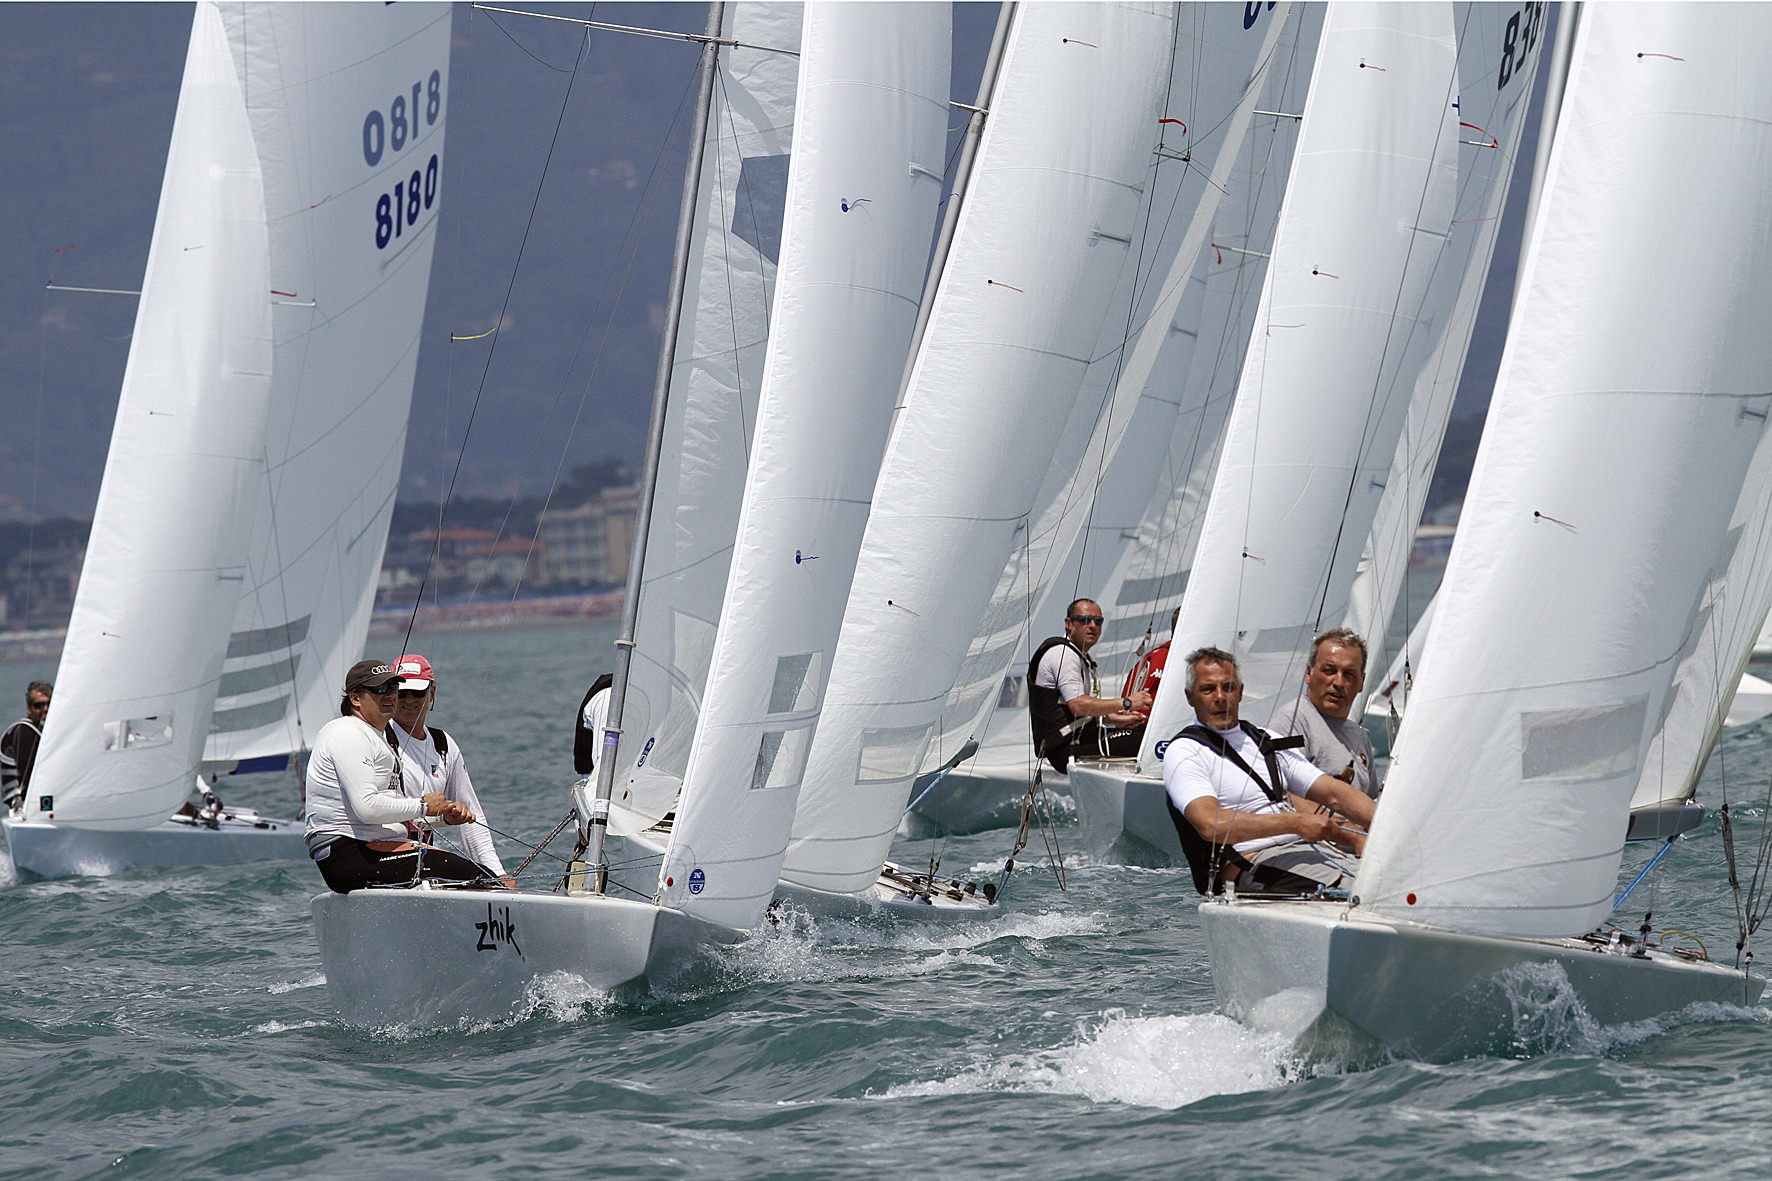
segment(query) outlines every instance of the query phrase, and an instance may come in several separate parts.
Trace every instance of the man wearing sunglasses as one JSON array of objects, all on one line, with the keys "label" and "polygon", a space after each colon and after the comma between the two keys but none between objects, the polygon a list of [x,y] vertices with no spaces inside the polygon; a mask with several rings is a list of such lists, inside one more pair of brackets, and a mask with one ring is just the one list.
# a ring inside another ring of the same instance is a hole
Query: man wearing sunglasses
[{"label": "man wearing sunglasses", "polygon": [[435,791],[466,807],[477,819],[464,824],[459,832],[469,858],[493,872],[503,885],[514,888],[494,847],[481,807],[465,766],[459,744],[438,727],[426,723],[436,695],[436,680],[431,663],[419,653],[401,655],[392,667],[401,675],[391,730],[400,754],[404,794],[419,799]]},{"label": "man wearing sunglasses", "polygon": [[1037,648],[1029,665],[1029,708],[1035,751],[1061,773],[1067,771],[1070,757],[1099,754],[1111,757],[1136,756],[1140,736],[1135,729],[1144,723],[1153,701],[1152,694],[1141,689],[1126,695],[1109,698],[1101,696],[1096,664],[1087,652],[1099,641],[1105,619],[1098,602],[1078,598],[1067,607],[1064,635],[1047,639]]},{"label": "man wearing sunglasses", "polygon": [[52,685],[45,681],[32,681],[26,689],[27,716],[12,724],[0,738],[0,800],[6,807],[15,811],[21,806],[31,777],[44,723],[52,694]]},{"label": "man wearing sunglasses", "polygon": [[410,842],[405,823],[435,816],[450,825],[471,822],[475,815],[465,806],[436,791],[414,800],[402,792],[400,764],[387,732],[395,707],[401,676],[383,662],[364,659],[347,672],[339,716],[320,729],[313,745],[306,774],[307,846],[329,888],[342,894],[370,885],[407,885],[426,879],[478,884],[490,876],[487,870],[462,856]]}]

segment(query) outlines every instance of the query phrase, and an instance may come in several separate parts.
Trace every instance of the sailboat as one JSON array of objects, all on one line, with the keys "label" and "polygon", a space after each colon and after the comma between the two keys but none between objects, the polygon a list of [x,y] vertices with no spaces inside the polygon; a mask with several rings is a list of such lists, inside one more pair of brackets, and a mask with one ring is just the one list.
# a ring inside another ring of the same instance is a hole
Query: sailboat
[{"label": "sailboat", "polygon": [[[1210,467],[1250,327],[1297,129],[1290,112],[1300,109],[1322,16],[1318,5],[1284,4],[1253,12],[1206,5],[1177,21],[1167,120],[1146,182],[1137,263],[1126,268],[1079,397],[1024,538],[1006,567],[948,698],[924,777],[969,736],[982,733],[977,754],[935,783],[920,782],[910,807],[919,827],[961,833],[1015,820],[1035,769],[1023,672],[1041,637],[1058,632],[1062,604],[1076,594],[1100,595],[1123,550],[1155,540],[1167,554],[1177,546],[1177,533],[1140,522],[1157,489],[1186,486],[1196,466]],[[1152,581],[1134,578],[1110,597],[1110,623],[1094,652],[1106,682],[1129,668],[1148,621],[1168,620],[1169,608],[1144,601]],[[1047,790],[1068,795],[1067,776],[1048,767],[1040,772]]]},{"label": "sailboat", "polygon": [[[1299,691],[1311,636],[1343,622],[1400,451],[1439,439],[1422,421],[1424,403],[1448,412],[1486,272],[1530,88],[1529,45],[1507,87],[1495,87],[1493,64],[1508,13],[1493,5],[1371,5],[1338,2],[1329,7],[1265,286],[1170,647],[1174,658],[1208,643],[1236,653],[1246,687],[1242,717],[1259,725]],[[1191,719],[1185,695],[1172,689],[1157,696],[1135,765],[1073,763],[1070,776],[1086,850],[1098,857],[1163,865],[1184,862],[1160,777],[1162,749]],[[1386,569],[1393,597],[1405,565],[1395,560]]]},{"label": "sailboat", "polygon": [[[1309,1037],[1352,1035],[1400,1053],[1438,1060],[1510,1048],[1512,999],[1522,978],[1551,981],[1603,1024],[1641,1020],[1696,1002],[1756,1003],[1765,981],[1702,956],[1656,946],[1646,916],[1640,933],[1597,930],[1611,914],[1631,798],[1658,743],[1675,765],[1702,759],[1701,720],[1679,710],[1676,674],[1717,604],[1747,489],[1758,497],[1772,395],[1772,347],[1760,329],[1772,307],[1772,259],[1764,229],[1772,215],[1772,94],[1759,67],[1772,40],[1772,13],[1762,6],[1655,5],[1591,6],[1584,11],[1509,335],[1459,530],[1383,798],[1350,897],[1338,902],[1210,902],[1201,907],[1219,1001],[1235,1017]],[[1722,686],[1741,652],[1716,652],[1712,686]]]},{"label": "sailboat", "polygon": [[[316,931],[332,995],[348,1020],[428,1024],[508,1012],[541,976],[563,971],[601,989],[668,976],[707,946],[737,940],[761,923],[773,898],[806,757],[820,711],[871,484],[902,372],[939,200],[952,16],[946,5],[808,5],[793,41],[799,50],[798,95],[773,316],[755,420],[752,459],[729,557],[730,571],[693,723],[693,745],[677,759],[685,772],[652,898],[630,901],[607,894],[601,844],[622,771],[618,752],[600,762],[596,796],[579,800],[584,859],[559,893],[527,889],[490,894],[422,889],[325,894],[312,902]],[[718,41],[732,45],[731,67],[780,50],[727,23],[743,10],[716,4],[710,16],[672,293],[644,485],[655,489],[679,354],[675,330],[684,309]],[[632,565],[624,639],[631,639],[647,586],[643,542]],[[628,666],[618,658],[605,751],[623,730]],[[408,952],[414,935],[429,949],[422,962]],[[675,508],[647,496],[642,514]]]},{"label": "sailboat", "polygon": [[[1160,144],[1147,203],[1166,227],[1142,253],[1155,261],[1130,270],[1139,297],[1119,296],[1097,348],[1081,405],[1104,404],[1087,450],[1053,460],[1057,478],[1039,493],[1045,508],[1027,530],[1031,541],[1009,561],[952,691],[924,774],[958,741],[983,729],[977,753],[939,781],[917,789],[911,807],[917,827],[962,833],[1015,821],[1035,771],[1024,671],[1041,637],[1059,632],[1064,603],[1077,593],[1103,597],[1110,617],[1092,654],[1102,670],[1105,693],[1154,641],[1149,631],[1166,626],[1181,583],[1174,564],[1196,537],[1162,491],[1189,499],[1210,472],[1251,326],[1297,132],[1297,120],[1322,24],[1321,5],[1285,4],[1252,13],[1208,6],[1177,35],[1170,107],[1192,115],[1176,144]],[[1185,188],[1176,160],[1191,164],[1194,181],[1209,176],[1210,197],[1194,207],[1200,225],[1188,225],[1167,210]],[[1045,765],[1041,785],[1059,797],[1070,793],[1068,776]],[[1158,569],[1135,569],[1139,559],[1152,560]]]},{"label": "sailboat", "polygon": [[221,5],[198,3],[152,245],[103,483],[45,734],[22,814],[2,820],[16,868],[40,876],[306,856],[299,823],[230,811],[215,802],[174,815],[199,785],[198,774],[278,768],[334,710],[344,669],[361,651],[397,481],[440,200],[451,15],[446,5]]}]

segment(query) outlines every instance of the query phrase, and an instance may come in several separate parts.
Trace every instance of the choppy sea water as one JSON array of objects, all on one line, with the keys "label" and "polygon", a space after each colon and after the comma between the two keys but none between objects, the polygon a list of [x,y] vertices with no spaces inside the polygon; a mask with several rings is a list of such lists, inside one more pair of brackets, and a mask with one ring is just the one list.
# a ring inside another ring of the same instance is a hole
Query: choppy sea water
[{"label": "choppy sea water", "polygon": [[[712,955],[670,992],[617,1000],[554,980],[521,1017],[435,1032],[345,1026],[328,1002],[307,908],[321,881],[309,864],[147,872],[106,879],[19,883],[0,865],[0,917],[9,971],[0,1006],[0,1174],[35,1178],[261,1176],[982,1177],[1772,1176],[1772,1011],[1708,1009],[1626,1028],[1601,1028],[1550,993],[1522,996],[1517,1054],[1435,1066],[1400,1060],[1366,1069],[1309,1061],[1219,1015],[1187,873],[1092,864],[1067,848],[1067,891],[1035,856],[1022,856],[995,920],[939,928],[838,922],[794,914],[751,941]],[[542,836],[565,812],[572,711],[608,650],[609,628],[560,627],[433,636],[412,642],[439,666],[437,721],[460,742],[493,825],[526,840]],[[1677,846],[1629,904],[1630,926],[1652,905],[1657,925],[1689,929],[1724,959],[1737,929],[1714,818]],[[1715,806],[1726,774],[1744,858],[1751,857],[1772,765],[1772,722],[1726,734],[1699,798]],[[996,875],[1011,838],[1003,831],[949,840],[939,848],[945,873]],[[230,801],[285,815],[294,810],[293,784],[224,785]],[[0,665],[0,703],[50,667]],[[927,863],[930,841],[900,846],[905,861]],[[1650,851],[1630,850],[1628,876]]]}]

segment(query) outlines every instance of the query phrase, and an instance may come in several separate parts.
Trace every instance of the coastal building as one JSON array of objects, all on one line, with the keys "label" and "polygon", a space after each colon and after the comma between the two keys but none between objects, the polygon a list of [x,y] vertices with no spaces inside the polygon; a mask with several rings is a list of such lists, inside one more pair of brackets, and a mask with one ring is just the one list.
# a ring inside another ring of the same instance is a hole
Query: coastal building
[{"label": "coastal building", "polygon": [[537,530],[542,552],[539,562],[541,583],[550,588],[589,587],[624,583],[627,575],[639,502],[639,485],[633,484],[603,489],[585,503],[573,508],[547,510],[541,514]]}]

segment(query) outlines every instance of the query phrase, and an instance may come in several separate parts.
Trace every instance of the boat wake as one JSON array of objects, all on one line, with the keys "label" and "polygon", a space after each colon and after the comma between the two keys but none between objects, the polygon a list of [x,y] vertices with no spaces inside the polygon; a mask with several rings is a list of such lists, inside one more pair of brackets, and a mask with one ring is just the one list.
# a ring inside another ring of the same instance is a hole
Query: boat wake
[{"label": "boat wake", "polygon": [[1601,1055],[1645,1041],[1672,1028],[1688,1023],[1765,1018],[1765,1011],[1709,1002],[1694,1003],[1676,1012],[1643,1021],[1606,1025],[1594,1018],[1582,1004],[1562,965],[1553,962],[1521,963],[1497,975],[1495,982],[1509,1006],[1511,1020],[1508,1055],[1523,1058],[1552,1054]]},{"label": "boat wake", "polygon": [[1174,1109],[1214,1096],[1278,1088],[1305,1076],[1328,1072],[1323,1063],[1307,1067],[1281,1035],[1254,1032],[1218,1014],[1142,1017],[1111,1011],[1079,1029],[1075,1040],[1060,1047],[983,1063],[949,1079],[901,1085],[882,1093],[883,1098],[1000,1092],[1074,1095],[1096,1102]]}]

